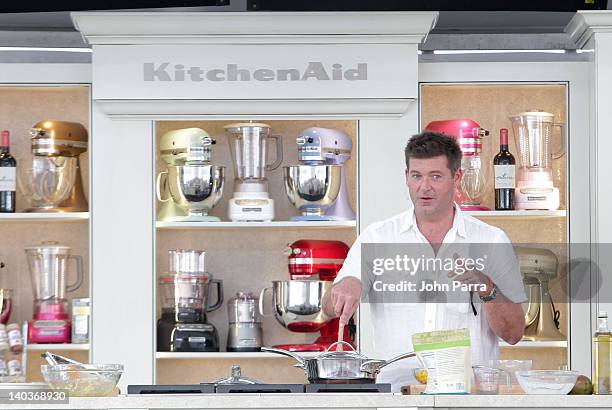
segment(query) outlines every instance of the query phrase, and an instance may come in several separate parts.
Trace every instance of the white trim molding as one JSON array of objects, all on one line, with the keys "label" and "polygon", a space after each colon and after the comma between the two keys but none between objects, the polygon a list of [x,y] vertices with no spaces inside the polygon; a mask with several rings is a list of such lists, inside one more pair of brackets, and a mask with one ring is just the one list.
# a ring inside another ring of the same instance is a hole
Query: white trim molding
[{"label": "white trim molding", "polygon": [[612,33],[612,10],[599,11],[593,10],[587,11],[578,11],[567,25],[564,31],[567,33],[580,50],[584,47],[595,33]]}]

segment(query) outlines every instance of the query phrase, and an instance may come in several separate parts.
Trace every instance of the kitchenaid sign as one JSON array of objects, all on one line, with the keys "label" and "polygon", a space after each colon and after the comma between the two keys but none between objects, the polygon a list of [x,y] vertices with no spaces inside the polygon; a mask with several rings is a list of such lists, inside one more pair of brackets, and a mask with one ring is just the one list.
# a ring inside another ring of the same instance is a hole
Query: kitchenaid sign
[{"label": "kitchenaid sign", "polygon": [[223,67],[215,68],[208,68],[200,66],[187,66],[183,64],[172,64],[168,62],[144,62],[143,67],[143,79],[147,82],[200,82],[204,81],[217,82],[227,82],[258,81],[262,82],[277,81],[281,82],[290,81],[366,81],[368,77],[368,63],[358,63],[350,67],[345,67],[339,63],[327,65],[317,61],[312,61],[300,68],[273,68],[265,67],[254,69],[243,68],[238,64],[227,64]]}]

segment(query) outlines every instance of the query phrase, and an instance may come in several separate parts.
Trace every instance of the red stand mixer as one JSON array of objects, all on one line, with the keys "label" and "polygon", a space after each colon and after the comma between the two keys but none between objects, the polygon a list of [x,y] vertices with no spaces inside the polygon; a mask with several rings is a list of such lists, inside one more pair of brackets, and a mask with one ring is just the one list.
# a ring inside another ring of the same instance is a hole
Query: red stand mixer
[{"label": "red stand mixer", "polygon": [[426,131],[438,132],[456,139],[460,146],[462,151],[462,161],[461,166],[463,174],[461,184],[461,189],[456,191],[455,196],[455,202],[459,205],[460,209],[468,211],[489,210],[489,208],[481,205],[482,196],[486,187],[486,176],[481,162],[482,142],[483,137],[489,135],[489,131],[485,130],[477,123],[470,119],[459,119],[455,120],[443,120],[430,122],[425,128]]},{"label": "red stand mixer", "polygon": [[[322,297],[331,287],[349,251],[349,247],[341,241],[317,240],[298,240],[288,246],[286,253],[288,257],[288,266],[291,280],[279,281],[273,281],[273,287],[263,289],[260,294],[259,303],[260,313],[265,316],[263,306],[265,293],[269,289],[273,290],[274,315],[279,322],[289,330],[298,333],[311,333],[319,331],[320,335],[313,343],[277,345],[273,347],[296,352],[313,351],[324,351],[333,343],[337,341],[339,325],[339,318],[329,318],[322,310]],[[353,344],[350,332],[349,326],[345,326],[343,340]]]}]

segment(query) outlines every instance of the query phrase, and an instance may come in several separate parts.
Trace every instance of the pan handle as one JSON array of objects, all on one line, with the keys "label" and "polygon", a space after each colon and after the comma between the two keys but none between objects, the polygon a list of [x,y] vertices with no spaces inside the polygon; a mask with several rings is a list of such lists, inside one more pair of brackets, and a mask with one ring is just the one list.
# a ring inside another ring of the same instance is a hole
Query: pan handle
[{"label": "pan handle", "polygon": [[384,360],[369,360],[362,363],[360,367],[360,371],[367,372],[371,374],[377,374],[379,370],[388,365],[394,362],[404,359],[416,356],[418,355],[414,352],[409,352],[397,356],[390,359],[386,361]]},{"label": "pan handle", "polygon": [[287,350],[275,348],[265,347],[261,347],[261,351],[280,354],[295,359],[299,363],[298,367],[305,368],[305,359],[298,355],[294,353]]}]

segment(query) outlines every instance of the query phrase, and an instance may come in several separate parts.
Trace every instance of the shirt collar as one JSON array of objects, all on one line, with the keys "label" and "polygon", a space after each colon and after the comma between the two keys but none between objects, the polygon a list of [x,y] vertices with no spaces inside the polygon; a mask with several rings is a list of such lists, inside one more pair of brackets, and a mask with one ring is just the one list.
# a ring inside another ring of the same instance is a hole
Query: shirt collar
[{"label": "shirt collar", "polygon": [[[466,238],[465,222],[464,214],[456,203],[453,203],[454,208],[455,212],[452,229],[456,231],[457,235]],[[400,233],[406,232],[416,227],[416,217],[414,213],[414,207],[412,207],[407,211],[406,211],[400,227]]]}]

